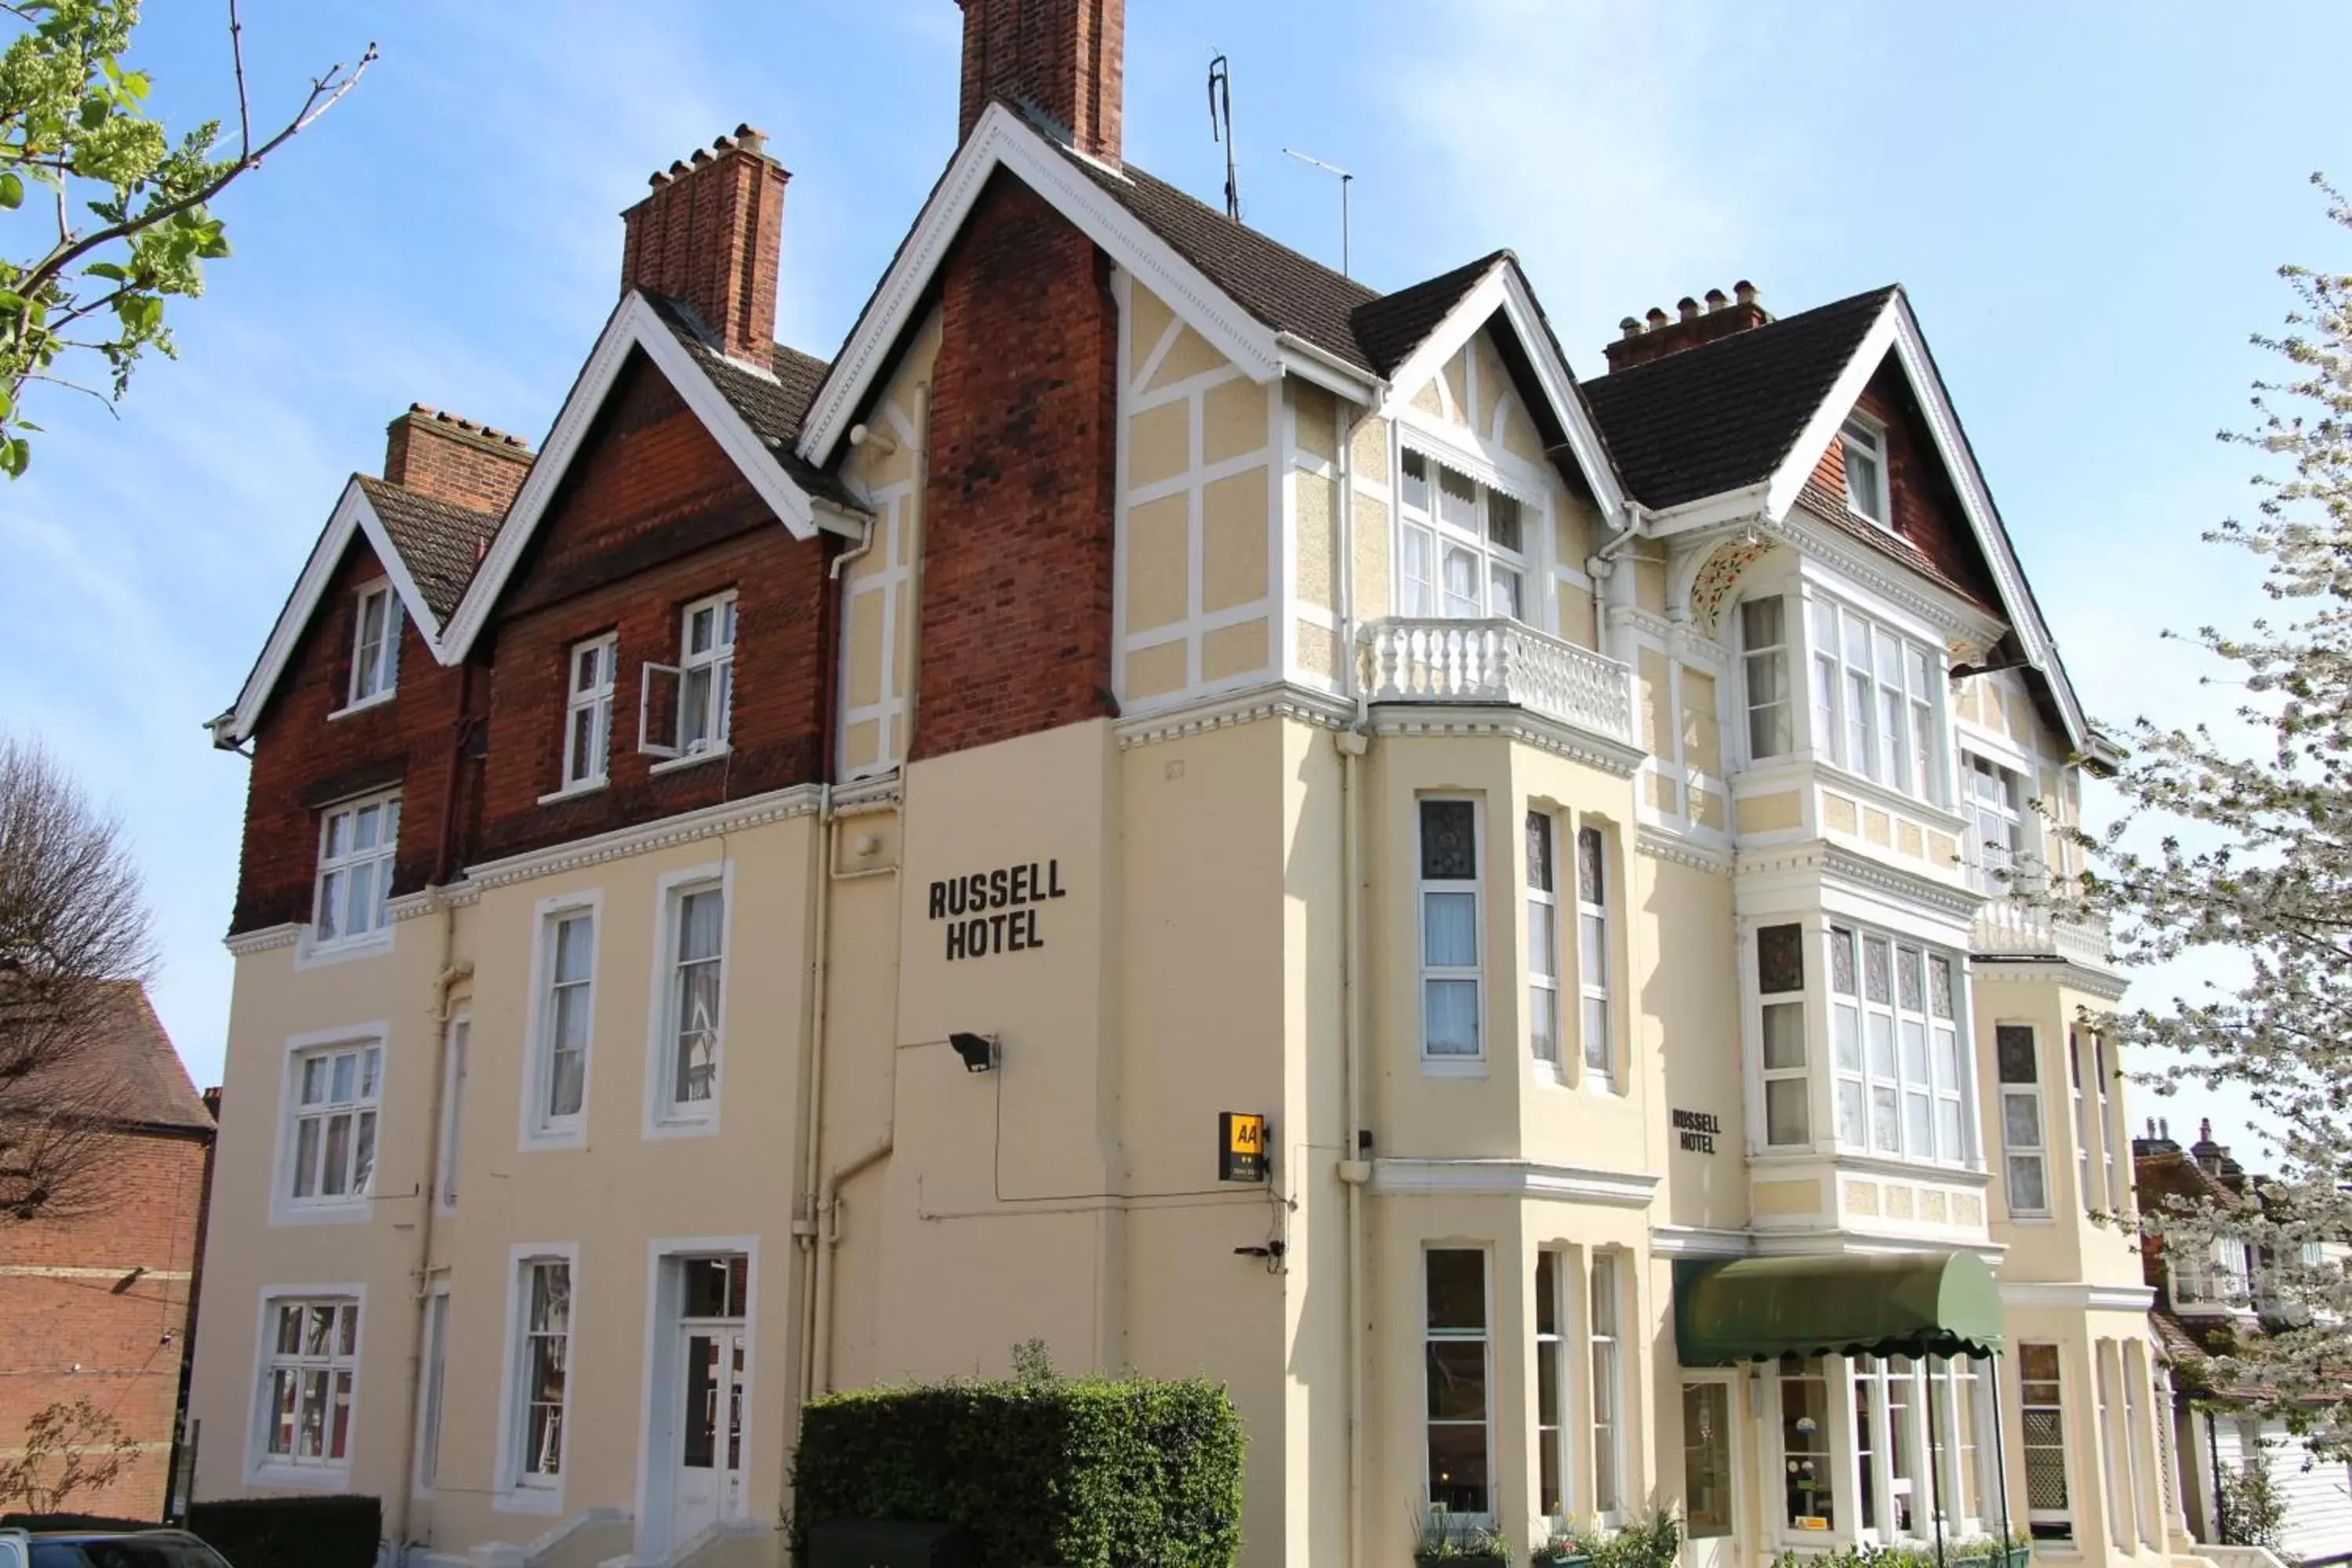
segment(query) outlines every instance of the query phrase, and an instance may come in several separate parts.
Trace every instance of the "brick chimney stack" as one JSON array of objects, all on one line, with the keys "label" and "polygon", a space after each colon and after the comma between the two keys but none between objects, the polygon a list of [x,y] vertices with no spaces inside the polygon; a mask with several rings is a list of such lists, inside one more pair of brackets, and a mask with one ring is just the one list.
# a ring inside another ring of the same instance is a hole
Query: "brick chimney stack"
[{"label": "brick chimney stack", "polygon": [[733,133],[650,177],[651,194],[623,214],[625,229],[621,286],[667,294],[689,306],[729,356],[766,367],[772,358],[783,195],[789,173],[765,153],[765,134],[748,125],[740,125]]},{"label": "brick chimney stack", "polygon": [[528,472],[535,456],[521,438],[417,403],[389,424],[383,477],[387,482],[474,510],[504,515]]},{"label": "brick chimney stack", "polygon": [[1629,316],[1621,322],[1622,339],[1606,345],[1605,352],[1612,374],[1769,323],[1774,318],[1759,304],[1756,287],[1744,279],[1735,285],[1732,297],[1727,299],[1719,289],[1707,290],[1704,303],[1686,296],[1678,302],[1677,314],[1671,319],[1664,310],[1653,307],[1643,321]]},{"label": "brick chimney stack", "polygon": [[1116,166],[1121,159],[1124,0],[960,0],[964,15],[959,139],[967,138],[991,100],[1001,97],[1048,120],[1066,132],[1073,148]]}]

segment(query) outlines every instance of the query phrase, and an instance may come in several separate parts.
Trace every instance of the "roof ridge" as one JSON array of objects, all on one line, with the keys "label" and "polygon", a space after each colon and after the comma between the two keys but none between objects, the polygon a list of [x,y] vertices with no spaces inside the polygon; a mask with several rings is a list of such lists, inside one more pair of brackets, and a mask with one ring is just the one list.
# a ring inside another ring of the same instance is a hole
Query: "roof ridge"
[{"label": "roof ridge", "polygon": [[[1233,217],[1177,185],[1132,163],[1123,163],[1122,172],[1131,179],[1136,176],[1165,190],[1199,208],[1208,217],[1284,252],[1287,256],[1322,274],[1328,279],[1347,288],[1362,290],[1369,298],[1351,309],[1384,297],[1380,290],[1324,263],[1252,226]],[[1076,158],[1084,156],[1065,145],[1061,150]]]},{"label": "roof ridge", "polygon": [[442,507],[473,517],[490,520],[494,524],[503,521],[503,510],[469,506],[409,485],[355,470],[351,477],[368,490],[383,489],[427,505]]},{"label": "roof ridge", "polygon": [[1775,317],[1755,327],[1733,332],[1664,354],[1622,370],[1611,370],[1583,384],[1626,381],[1660,366],[1672,365],[1686,368],[1693,358],[1734,344],[1752,343],[1783,327],[1812,322],[1832,312],[1851,309],[1871,300],[1884,304],[1903,289],[1899,282],[1867,289],[1785,316]]}]

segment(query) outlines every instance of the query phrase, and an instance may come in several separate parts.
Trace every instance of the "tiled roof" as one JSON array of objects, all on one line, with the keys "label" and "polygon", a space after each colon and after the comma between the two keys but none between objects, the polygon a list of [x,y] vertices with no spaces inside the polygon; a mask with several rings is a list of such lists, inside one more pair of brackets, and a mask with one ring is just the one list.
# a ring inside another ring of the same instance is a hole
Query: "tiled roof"
[{"label": "tiled roof", "polygon": [[147,1126],[211,1131],[215,1125],[140,984],[127,981],[109,983],[102,991],[102,1016],[91,1035],[68,1059],[37,1070],[26,1081],[69,1095],[87,1095],[109,1120]]},{"label": "tiled roof", "polygon": [[646,290],[645,298],[734,409],[803,491],[860,512],[866,510],[835,477],[806,463],[793,449],[808,411],[829,366],[826,363],[780,343],[772,345],[772,357],[768,374],[720,352],[690,308],[673,298]]},{"label": "tiled roof", "polygon": [[1800,313],[1581,384],[1629,491],[1650,508],[1662,509],[1762,482],[1777,470],[1896,291],[1892,285]]},{"label": "tiled roof", "polygon": [[1239,223],[1132,164],[1117,174],[1055,142],[1076,166],[1261,322],[1279,332],[1287,332],[1359,369],[1376,372],[1380,369],[1357,337],[1352,312],[1379,298],[1377,292]]},{"label": "tiled roof", "polygon": [[1513,258],[1508,250],[1496,250],[1464,266],[1361,304],[1351,310],[1351,328],[1370,366],[1385,376],[1410,356],[1474,287],[1497,265]]},{"label": "tiled roof", "polygon": [[483,549],[499,528],[499,516],[469,509],[362,474],[355,477],[437,622],[446,623],[478,565]]}]

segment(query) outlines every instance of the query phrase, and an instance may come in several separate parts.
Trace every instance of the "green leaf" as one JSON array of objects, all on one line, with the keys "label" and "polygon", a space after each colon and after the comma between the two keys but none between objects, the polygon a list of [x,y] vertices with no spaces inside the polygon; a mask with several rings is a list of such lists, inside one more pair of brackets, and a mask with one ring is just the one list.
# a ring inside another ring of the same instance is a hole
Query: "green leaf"
[{"label": "green leaf", "polygon": [[109,262],[89,263],[84,269],[87,275],[120,282],[129,280],[131,275],[128,270],[120,265]]},{"label": "green leaf", "polygon": [[0,443],[0,473],[13,479],[22,476],[29,463],[30,449],[28,442],[18,437]]},{"label": "green leaf", "polygon": [[0,209],[15,209],[20,205],[24,192],[24,184],[21,176],[11,171],[0,173]]}]

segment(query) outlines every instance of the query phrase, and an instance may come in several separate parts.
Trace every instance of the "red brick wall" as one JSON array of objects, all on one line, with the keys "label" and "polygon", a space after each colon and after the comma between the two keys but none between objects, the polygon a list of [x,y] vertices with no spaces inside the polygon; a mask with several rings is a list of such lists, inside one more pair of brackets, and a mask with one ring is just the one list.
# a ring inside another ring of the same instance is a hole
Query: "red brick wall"
[{"label": "red brick wall", "polygon": [[1069,131],[1075,146],[1115,163],[1121,158],[1125,0],[961,0],[965,13],[960,92],[960,137],[967,137],[989,101],[1000,97],[1036,107]]},{"label": "red brick wall", "polygon": [[[493,858],[824,776],[831,672],[827,536],[800,542],[776,519],[661,374],[640,358],[626,367],[499,610],[478,858]],[[730,756],[655,776],[655,758],[635,751],[643,665],[677,663],[681,607],[731,586],[739,595]],[[567,658],[572,643],[617,629],[619,648],[609,787],[560,803],[538,804],[561,785]]]},{"label": "red brick wall", "polygon": [[69,1498],[72,1510],[160,1520],[165,1497],[169,1453],[186,1330],[207,1143],[199,1134],[119,1134],[117,1195],[103,1212],[74,1221],[43,1221],[0,1230],[0,1255],[11,1268],[94,1272],[0,1276],[0,1447],[19,1447],[28,1416],[48,1404],[85,1399],[115,1415],[142,1449],[111,1488]]},{"label": "red brick wall", "polygon": [[348,695],[359,589],[384,574],[364,534],[355,534],[316,612],[299,641],[255,733],[233,933],[310,918],[320,806],[334,798],[399,784],[404,791],[393,890],[405,894],[423,888],[433,874],[450,773],[451,742],[460,700],[461,671],[438,666],[404,613],[394,698],[335,720]]},{"label": "red brick wall", "polygon": [[932,756],[1055,728],[1109,711],[1118,320],[1105,257],[1033,191],[1000,173],[982,197],[944,270],[942,338],[934,373],[920,638],[918,756]]},{"label": "red brick wall", "polygon": [[654,176],[651,194],[624,213],[625,235],[622,289],[643,288],[674,296],[690,305],[730,355],[765,364],[773,342],[782,219],[788,173],[764,153],[765,136],[745,125],[703,152]]},{"label": "red brick wall", "polygon": [[384,480],[475,510],[503,515],[528,473],[532,455],[519,438],[419,404],[388,425]]},{"label": "red brick wall", "polygon": [[[1890,359],[1873,378],[1858,404],[1861,410],[1885,426],[1888,461],[1888,485],[1895,532],[1923,553],[1938,570],[1990,606],[2000,602],[1933,440],[1899,366]],[[1815,471],[1814,479],[1840,498],[1845,494],[1842,442],[1832,440]]]}]

